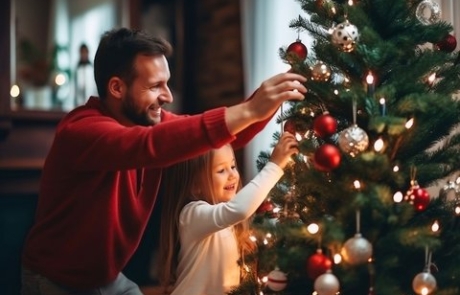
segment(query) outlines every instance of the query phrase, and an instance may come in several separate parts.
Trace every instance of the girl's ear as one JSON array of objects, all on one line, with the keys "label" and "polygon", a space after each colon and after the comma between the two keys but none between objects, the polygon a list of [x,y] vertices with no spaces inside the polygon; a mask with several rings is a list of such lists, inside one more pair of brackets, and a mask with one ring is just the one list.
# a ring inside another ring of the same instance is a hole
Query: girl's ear
[{"label": "girl's ear", "polygon": [[124,82],[118,77],[113,77],[109,80],[108,85],[108,91],[111,96],[117,99],[120,99],[125,96],[124,95],[126,91],[126,86]]}]

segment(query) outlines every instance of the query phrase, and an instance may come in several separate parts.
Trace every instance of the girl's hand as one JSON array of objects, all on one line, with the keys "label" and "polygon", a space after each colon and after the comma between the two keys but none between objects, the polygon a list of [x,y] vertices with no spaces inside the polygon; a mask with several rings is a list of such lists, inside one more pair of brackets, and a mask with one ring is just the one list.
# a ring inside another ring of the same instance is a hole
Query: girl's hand
[{"label": "girl's hand", "polygon": [[276,164],[284,169],[287,164],[292,160],[291,156],[299,152],[298,147],[298,143],[294,135],[288,132],[284,132],[276,145],[273,150],[270,159],[270,161]]}]

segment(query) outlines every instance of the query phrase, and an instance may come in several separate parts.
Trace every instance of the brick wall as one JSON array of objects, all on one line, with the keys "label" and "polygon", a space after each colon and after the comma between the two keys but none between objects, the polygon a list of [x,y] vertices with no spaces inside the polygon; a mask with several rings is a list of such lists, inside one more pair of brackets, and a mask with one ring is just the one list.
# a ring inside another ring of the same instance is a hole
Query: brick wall
[{"label": "brick wall", "polygon": [[240,24],[240,10],[239,1],[235,0],[204,0],[200,1],[196,1],[195,19],[196,23],[195,32],[194,53],[196,98],[200,108],[202,110],[224,105],[228,106],[236,103],[242,100],[244,93],[243,74],[242,51]]}]

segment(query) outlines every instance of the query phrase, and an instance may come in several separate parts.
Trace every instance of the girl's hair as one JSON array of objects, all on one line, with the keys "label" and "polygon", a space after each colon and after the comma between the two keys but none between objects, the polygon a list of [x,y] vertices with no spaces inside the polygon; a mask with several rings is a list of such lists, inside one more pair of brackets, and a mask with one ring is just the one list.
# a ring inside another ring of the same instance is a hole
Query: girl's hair
[{"label": "girl's hair", "polygon": [[[212,194],[212,180],[211,176],[213,163],[212,160],[215,150],[212,150],[202,155],[186,161],[178,163],[165,169],[162,177],[163,181],[164,195],[162,201],[159,254],[159,258],[158,265],[160,266],[159,279],[161,285],[167,287],[175,283],[176,277],[176,271],[178,263],[178,255],[180,248],[179,230],[178,229],[180,212],[185,205],[192,201],[203,200],[211,204],[219,203]],[[255,250],[255,244],[249,240],[249,220],[244,220],[234,226],[238,244],[242,252],[240,254],[251,252]],[[241,177],[238,186],[238,191],[241,187]]]}]

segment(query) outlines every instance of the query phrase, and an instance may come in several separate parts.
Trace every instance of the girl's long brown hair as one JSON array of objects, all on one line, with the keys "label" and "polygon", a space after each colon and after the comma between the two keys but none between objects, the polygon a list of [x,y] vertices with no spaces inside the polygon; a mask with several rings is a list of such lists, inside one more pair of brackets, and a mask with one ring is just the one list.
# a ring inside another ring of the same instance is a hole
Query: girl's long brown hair
[{"label": "girl's long brown hair", "polygon": [[[182,209],[187,203],[197,200],[203,200],[211,204],[217,203],[211,192],[212,183],[211,179],[212,165],[212,159],[215,149],[197,157],[174,165],[163,170],[163,185],[165,193],[162,200],[159,253],[158,258],[160,284],[166,288],[174,284],[176,279],[176,270],[178,262],[178,255],[180,248],[180,244],[178,227],[179,223],[179,216]],[[243,253],[248,253],[254,251],[256,245],[249,240],[249,221],[246,220],[234,225],[237,241]],[[240,177],[239,190],[241,187],[241,179]]]}]

